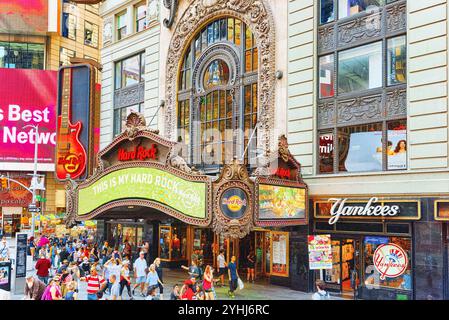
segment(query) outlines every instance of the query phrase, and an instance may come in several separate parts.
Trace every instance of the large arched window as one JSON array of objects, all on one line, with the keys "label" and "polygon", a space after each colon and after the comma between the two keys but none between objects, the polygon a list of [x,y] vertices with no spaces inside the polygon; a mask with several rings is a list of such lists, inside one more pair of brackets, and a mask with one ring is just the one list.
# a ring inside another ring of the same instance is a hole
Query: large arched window
[{"label": "large arched window", "polygon": [[253,155],[255,151],[257,132],[254,133],[250,143],[248,143],[257,123],[258,105],[258,49],[252,32],[241,20],[229,17],[216,20],[208,24],[197,33],[189,45],[182,59],[178,81],[178,100],[177,109],[178,141],[185,143],[188,147],[184,154],[191,164],[211,172],[218,170],[223,163],[230,161],[234,157],[240,158],[247,144],[249,147],[244,159],[248,164],[248,154]]}]

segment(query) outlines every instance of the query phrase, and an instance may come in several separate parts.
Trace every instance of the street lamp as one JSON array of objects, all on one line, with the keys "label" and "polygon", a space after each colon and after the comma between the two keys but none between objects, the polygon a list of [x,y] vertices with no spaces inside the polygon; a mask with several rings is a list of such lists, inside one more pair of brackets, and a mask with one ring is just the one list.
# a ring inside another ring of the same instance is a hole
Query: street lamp
[{"label": "street lamp", "polygon": [[[38,125],[30,125],[23,126],[23,130],[30,127],[34,129],[35,133],[35,138],[34,159],[34,169],[32,177],[31,187],[32,193],[32,205],[35,206],[36,204],[36,194],[37,176],[37,172],[38,150]],[[32,227],[31,225],[32,236],[34,236],[35,228],[35,213],[33,210],[32,215]]]}]

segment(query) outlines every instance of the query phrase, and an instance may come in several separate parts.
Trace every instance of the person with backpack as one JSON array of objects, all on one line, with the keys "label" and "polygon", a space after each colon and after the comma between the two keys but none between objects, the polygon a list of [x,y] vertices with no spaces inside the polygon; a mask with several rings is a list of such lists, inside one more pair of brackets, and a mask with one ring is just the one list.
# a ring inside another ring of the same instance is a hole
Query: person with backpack
[{"label": "person with backpack", "polygon": [[316,280],[316,284],[317,292],[316,292],[312,295],[312,299],[315,300],[328,300],[330,299],[330,295],[325,289],[325,282],[321,280]]}]

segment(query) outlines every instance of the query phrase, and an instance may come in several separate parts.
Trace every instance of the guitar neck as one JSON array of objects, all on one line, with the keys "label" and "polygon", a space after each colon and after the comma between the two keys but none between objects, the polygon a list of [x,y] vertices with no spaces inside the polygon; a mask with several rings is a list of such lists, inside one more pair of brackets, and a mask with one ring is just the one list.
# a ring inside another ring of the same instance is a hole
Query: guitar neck
[{"label": "guitar neck", "polygon": [[68,128],[69,124],[70,112],[71,100],[72,98],[71,93],[72,95],[71,88],[71,69],[69,68],[64,68],[63,71],[62,95],[61,106],[61,115],[62,119],[61,124],[61,128]]}]

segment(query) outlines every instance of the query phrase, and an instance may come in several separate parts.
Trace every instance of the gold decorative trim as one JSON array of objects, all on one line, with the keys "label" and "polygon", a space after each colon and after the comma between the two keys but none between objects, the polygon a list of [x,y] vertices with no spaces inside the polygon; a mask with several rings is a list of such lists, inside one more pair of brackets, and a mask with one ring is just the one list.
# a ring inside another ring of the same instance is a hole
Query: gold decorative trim
[{"label": "gold decorative trim", "polygon": [[449,221],[449,217],[445,218],[440,217],[438,214],[439,210],[438,209],[438,204],[441,203],[449,203],[449,199],[447,200],[435,200],[434,203],[434,220],[439,221]]}]

